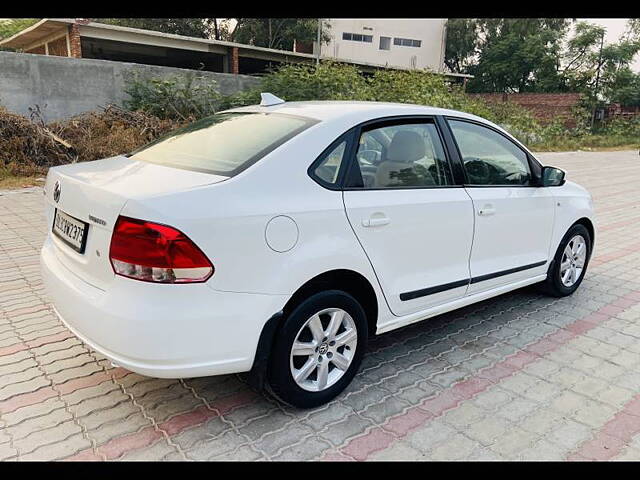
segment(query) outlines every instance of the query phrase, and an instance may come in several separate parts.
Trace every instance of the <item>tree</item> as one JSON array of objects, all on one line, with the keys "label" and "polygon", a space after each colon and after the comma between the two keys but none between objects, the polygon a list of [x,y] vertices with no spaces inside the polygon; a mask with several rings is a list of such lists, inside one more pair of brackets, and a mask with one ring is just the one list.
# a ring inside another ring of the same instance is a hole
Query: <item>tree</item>
[{"label": "tree", "polygon": [[20,19],[6,19],[0,20],[0,39],[8,38],[12,36],[22,30],[36,23],[41,19],[33,18],[24,18]]},{"label": "tree", "polygon": [[494,19],[476,19],[478,38],[476,61],[466,69],[476,77],[469,82],[468,90],[474,92],[516,92],[552,90],[558,87],[557,68],[563,39],[570,23],[570,19],[522,18],[509,19],[498,18]]},{"label": "tree", "polygon": [[569,90],[583,92],[594,102],[602,100],[630,105],[637,104],[640,95],[638,75],[629,69],[631,63],[640,50],[640,32],[634,31],[634,23],[630,20],[628,29],[617,42],[604,45],[605,28],[586,22],[579,22],[576,26],[574,35],[567,43],[567,48],[563,55],[564,65],[560,72],[562,84]]},{"label": "tree", "polygon": [[213,32],[215,36],[216,19],[208,18],[97,18],[92,20],[97,22],[136,28],[151,30],[180,35],[202,38],[210,38]]},{"label": "tree", "polygon": [[[292,50],[294,41],[309,43],[315,41],[317,37],[318,19],[304,18],[235,18],[235,27],[228,21],[222,26],[223,39],[230,41],[264,47],[287,50]],[[322,22],[323,33],[321,41],[325,43],[329,41],[330,37],[327,30],[331,27],[327,22]]]},{"label": "tree", "polygon": [[627,34],[636,38],[640,38],[640,18],[630,18],[627,23],[628,31],[627,29]]},{"label": "tree", "polygon": [[479,24],[478,19],[466,18],[453,18],[447,20],[446,31],[445,66],[453,73],[465,73],[472,63],[479,47]]},{"label": "tree", "polygon": [[565,49],[561,56],[562,65],[559,70],[561,78],[561,84],[567,89],[573,91],[581,91],[585,92],[590,89],[595,88],[595,80],[598,70],[601,66],[599,58],[600,56],[600,46],[602,43],[607,30],[604,27],[586,22],[578,22],[575,26],[574,35],[568,41]]}]

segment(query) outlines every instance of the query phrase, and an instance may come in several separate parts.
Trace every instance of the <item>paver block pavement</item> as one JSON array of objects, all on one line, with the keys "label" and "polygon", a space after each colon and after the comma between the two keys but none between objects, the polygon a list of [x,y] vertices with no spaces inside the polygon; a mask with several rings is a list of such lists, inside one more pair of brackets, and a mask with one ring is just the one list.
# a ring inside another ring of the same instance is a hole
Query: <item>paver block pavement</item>
[{"label": "paver block pavement", "polygon": [[[307,411],[279,405],[274,399],[252,392],[241,377],[233,375],[179,381],[151,379],[113,366],[69,333],[54,315],[39,274],[38,254],[48,227],[43,220],[41,188],[0,192],[0,460],[114,459],[125,460],[486,460],[513,459],[536,460],[640,460],[640,190],[634,187],[640,179],[638,151],[593,153],[573,152],[538,155],[544,163],[567,169],[569,178],[587,187],[593,195],[598,225],[595,252],[582,287],[571,297],[553,300],[528,287],[373,339],[359,375],[344,393],[328,405]],[[601,175],[603,163],[610,166],[606,178]]]}]

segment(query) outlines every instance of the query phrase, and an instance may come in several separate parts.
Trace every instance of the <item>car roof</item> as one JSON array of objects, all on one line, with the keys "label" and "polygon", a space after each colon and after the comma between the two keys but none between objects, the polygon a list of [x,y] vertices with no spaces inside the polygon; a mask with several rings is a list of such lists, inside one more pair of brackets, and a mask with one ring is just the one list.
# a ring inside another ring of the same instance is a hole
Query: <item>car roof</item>
[{"label": "car roof", "polygon": [[328,121],[343,118],[366,120],[387,116],[408,115],[447,115],[476,120],[493,125],[492,123],[480,117],[463,112],[422,105],[380,102],[354,101],[302,101],[300,102],[285,102],[270,106],[254,105],[227,110],[227,112],[257,112],[272,113],[276,112],[307,117],[322,121]]},{"label": "car roof", "polygon": [[359,101],[298,101],[284,102],[268,106],[254,105],[229,109],[224,112],[231,112],[280,113],[310,118],[317,120],[323,123],[335,121],[354,126],[360,123],[385,117],[409,115],[437,115],[454,117],[476,121],[492,127],[504,133],[534,158],[536,158],[526,146],[501,126],[481,117],[466,112],[430,106],[402,103]]}]

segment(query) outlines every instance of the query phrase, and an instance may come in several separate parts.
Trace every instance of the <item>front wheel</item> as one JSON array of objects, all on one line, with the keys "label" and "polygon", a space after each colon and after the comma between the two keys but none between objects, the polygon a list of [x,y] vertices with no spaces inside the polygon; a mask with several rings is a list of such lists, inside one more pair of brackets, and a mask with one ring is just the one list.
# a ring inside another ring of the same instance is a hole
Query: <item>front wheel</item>
[{"label": "front wheel", "polygon": [[546,292],[554,296],[561,297],[570,295],[578,288],[584,277],[587,268],[591,253],[591,238],[587,229],[582,224],[576,224],[570,228],[561,241],[554,258],[553,263],[549,270],[547,279],[544,283],[544,288]]},{"label": "front wheel", "polygon": [[269,364],[268,380],[271,392],[282,401],[296,407],[311,408],[328,402],[342,392],[354,377],[361,363],[368,337],[366,316],[362,307],[354,297],[342,291],[334,290],[314,294],[299,304],[286,319],[281,329],[278,333]]}]

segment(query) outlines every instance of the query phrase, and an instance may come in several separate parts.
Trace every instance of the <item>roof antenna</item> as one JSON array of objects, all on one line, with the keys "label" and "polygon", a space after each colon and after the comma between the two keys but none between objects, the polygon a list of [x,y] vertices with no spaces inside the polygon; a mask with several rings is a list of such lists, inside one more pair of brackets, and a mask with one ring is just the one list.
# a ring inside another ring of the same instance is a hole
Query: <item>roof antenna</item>
[{"label": "roof antenna", "polygon": [[271,106],[280,104],[285,103],[285,100],[281,99],[274,95],[270,93],[261,93],[261,99],[260,106]]}]

